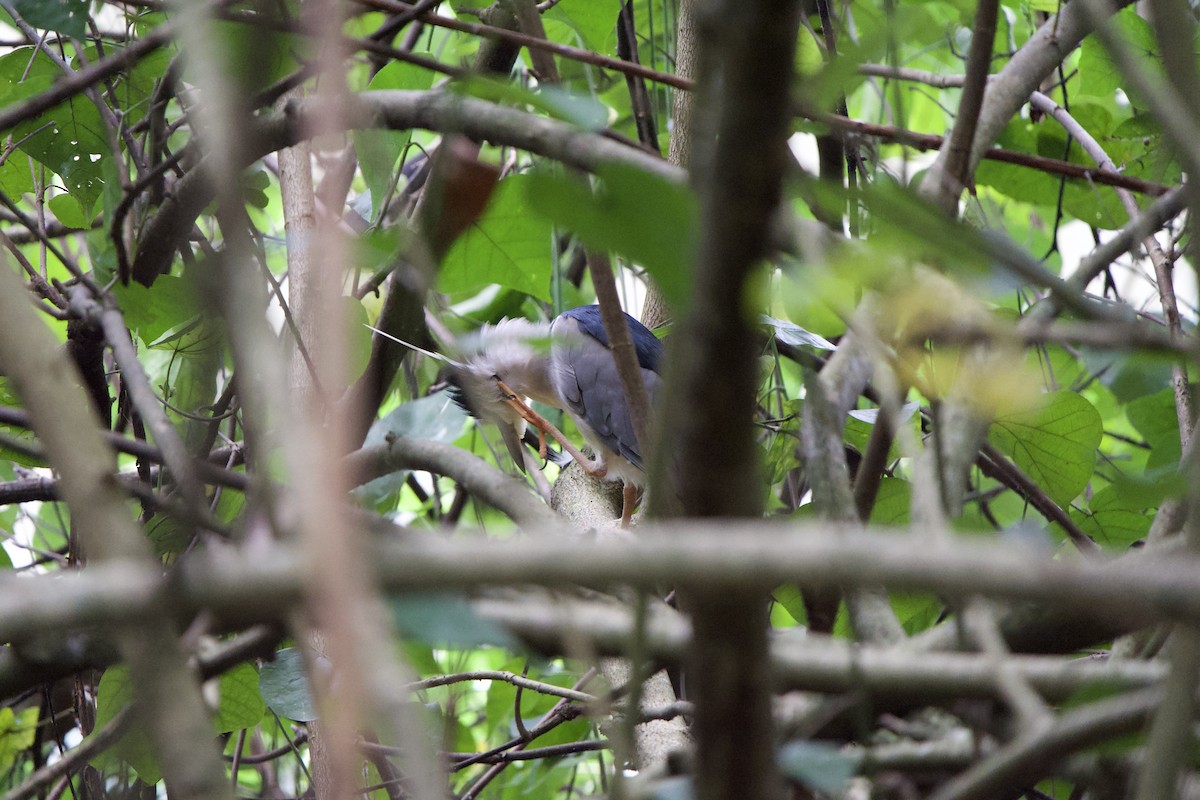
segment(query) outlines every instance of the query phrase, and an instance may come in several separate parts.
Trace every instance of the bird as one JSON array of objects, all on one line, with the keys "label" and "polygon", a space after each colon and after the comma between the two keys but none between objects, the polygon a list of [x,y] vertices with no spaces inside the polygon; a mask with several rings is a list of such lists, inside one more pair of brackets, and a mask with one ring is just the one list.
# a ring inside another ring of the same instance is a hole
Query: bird
[{"label": "bird", "polygon": [[[639,489],[646,481],[644,444],[639,443],[597,304],[568,309],[547,323],[515,318],[484,326],[451,368],[452,397],[467,411],[483,421],[496,424],[507,449],[520,469],[524,469],[521,439],[530,425],[538,432],[540,454],[545,455],[545,436],[556,439],[588,474],[624,483],[624,497],[621,524],[628,527]],[[628,314],[623,314],[633,342],[640,375],[652,409],[662,380],[663,345],[652,332]],[[529,407],[528,399],[565,411],[596,454],[589,460],[555,427]]]}]

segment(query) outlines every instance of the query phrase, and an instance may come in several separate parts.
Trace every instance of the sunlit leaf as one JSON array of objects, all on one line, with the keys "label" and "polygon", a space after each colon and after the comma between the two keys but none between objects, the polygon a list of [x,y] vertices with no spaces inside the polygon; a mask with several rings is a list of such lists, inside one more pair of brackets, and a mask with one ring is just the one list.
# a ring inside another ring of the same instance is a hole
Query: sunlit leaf
[{"label": "sunlit leaf", "polygon": [[1027,411],[1007,414],[996,419],[989,431],[988,439],[995,446],[1043,488],[1056,503],[1065,507],[1082,491],[1094,470],[1096,450],[1102,437],[1102,421],[1096,409],[1080,395],[1066,390],[1046,395],[1037,408]]},{"label": "sunlit leaf", "polygon": [[526,293],[543,300],[550,301],[550,260],[547,253],[551,242],[551,226],[545,219],[533,213],[527,187],[534,178],[526,175],[515,175],[500,181],[484,214],[469,230],[456,241],[445,258],[438,276],[439,290],[449,293],[474,291],[490,284],[497,284]]},{"label": "sunlit leaf", "polygon": [[10,707],[0,708],[0,769],[7,771],[11,769],[20,753],[34,744],[36,734],[39,712],[37,704],[17,711]]},{"label": "sunlit leaf", "polygon": [[630,166],[611,164],[597,170],[597,182],[594,188],[582,179],[545,171],[531,175],[526,185],[531,206],[539,214],[577,235],[592,248],[617,252],[645,267],[651,274],[671,305],[678,309],[686,304],[692,264],[697,244],[697,204],[688,188]]},{"label": "sunlit leaf", "polygon": [[1104,547],[1122,549],[1145,537],[1150,527],[1151,517],[1145,513],[1147,508],[1128,493],[1124,493],[1115,486],[1108,486],[1096,493],[1090,500],[1086,511],[1075,508],[1070,509],[1070,516],[1082,530]]},{"label": "sunlit leaf", "polygon": [[262,719],[267,708],[259,687],[259,672],[249,663],[242,663],[222,674],[218,680],[219,700],[215,717],[215,730],[219,733],[223,733],[256,726]]},{"label": "sunlit leaf", "polygon": [[590,0],[583,2],[576,1],[557,3],[546,11],[543,16],[547,20],[560,20],[564,22],[578,34],[580,46],[602,53],[615,55],[616,44],[615,31],[621,4],[619,0]]}]

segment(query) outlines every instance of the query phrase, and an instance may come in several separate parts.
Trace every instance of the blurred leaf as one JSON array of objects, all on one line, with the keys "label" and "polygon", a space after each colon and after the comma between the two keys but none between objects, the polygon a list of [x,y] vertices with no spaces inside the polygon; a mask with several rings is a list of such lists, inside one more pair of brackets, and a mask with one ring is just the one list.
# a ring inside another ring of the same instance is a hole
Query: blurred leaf
[{"label": "blurred leaf", "polygon": [[366,368],[370,358],[373,334],[368,325],[368,314],[363,302],[351,296],[344,296],[340,298],[343,307],[342,319],[346,327],[346,354],[347,360],[342,377],[349,382],[356,380]]},{"label": "blurred leaf", "polygon": [[14,766],[18,756],[34,744],[38,723],[39,709],[36,704],[16,712],[10,707],[0,708],[0,770],[7,772]]},{"label": "blurred leaf", "polygon": [[[5,437],[0,439],[0,458],[22,466],[31,468],[49,466],[37,451],[40,447],[37,436],[34,431],[18,426],[0,424],[0,431]],[[17,409],[21,408],[20,400],[9,386],[6,378],[0,375],[0,406]],[[9,441],[12,447],[5,444],[5,438]]]},{"label": "blurred leaf", "polygon": [[450,87],[465,95],[497,103],[528,107],[586,130],[595,131],[602,130],[608,123],[609,109],[589,95],[576,94],[560,86],[548,85],[541,86],[535,91],[520,85],[494,79],[486,76],[469,75],[455,81]]},{"label": "blurred leaf", "polygon": [[[310,49],[305,36],[273,29],[269,23],[280,16],[274,6],[268,4],[259,9],[263,24],[253,24],[237,21],[215,19],[210,22],[214,35],[210,38],[214,51],[210,55],[239,89],[247,95],[253,95],[300,68],[299,57],[308,55]],[[192,79],[189,68],[185,67],[185,73]]]},{"label": "blurred leaf", "polygon": [[[460,436],[467,419],[467,413],[453,402],[445,391],[401,404],[387,415],[373,423],[364,442],[364,448],[385,444],[389,436],[399,437],[404,436],[447,443],[452,443]],[[401,470],[387,474],[353,490],[352,494],[364,502],[377,506],[400,489],[406,481],[409,471]]]},{"label": "blurred leaf", "polygon": [[122,311],[127,325],[145,345],[149,346],[157,342],[166,332],[192,320],[199,314],[200,308],[196,288],[191,280],[171,275],[161,275],[150,288],[135,282],[125,285],[119,283],[113,286],[111,291]]},{"label": "blurred leaf", "polygon": [[84,39],[87,34],[87,24],[89,13],[89,0],[14,0],[14,7],[29,25],[36,28],[57,32],[76,39]]},{"label": "blurred leaf", "polygon": [[[848,412],[843,435],[846,444],[861,453],[866,454],[880,411],[877,407],[869,409],[855,409]],[[921,433],[921,418],[916,412],[919,407],[918,403],[906,403],[901,410],[901,422],[912,430],[913,435],[919,438]],[[902,456],[899,439],[894,436],[886,458],[891,463]]]},{"label": "blurred leaf", "polygon": [[615,33],[617,21],[621,6],[620,0],[590,0],[583,2],[558,3],[542,14],[545,20],[559,20],[564,22],[579,35],[579,46],[604,54],[615,55],[616,42]]},{"label": "blurred leaf", "polygon": [[499,182],[486,211],[472,227],[453,244],[442,265],[438,278],[439,291],[450,293],[475,291],[490,284],[497,284],[523,292],[541,300],[550,301],[550,262],[547,251],[551,245],[551,226],[542,218],[532,212],[527,188],[534,179],[528,175],[513,175]]},{"label": "blurred leaf", "polygon": [[1101,383],[1110,389],[1120,401],[1130,401],[1161,391],[1163,387],[1169,385],[1172,369],[1172,362],[1170,358],[1148,353],[1124,353],[1081,348],[1080,353],[1084,363],[1090,372],[1097,375]]},{"label": "blurred leaf", "polygon": [[1181,456],[1181,443],[1173,389],[1168,388],[1151,395],[1141,397],[1127,404],[1125,409],[1128,420],[1141,435],[1151,449],[1147,464],[1147,471],[1167,467],[1178,466]]},{"label": "blurred leaf", "polygon": [[249,170],[242,173],[240,177],[240,184],[244,200],[253,207],[261,210],[266,208],[269,202],[266,192],[270,185],[271,179],[268,173],[264,170]]},{"label": "blurred leaf", "polygon": [[821,350],[829,351],[836,349],[834,345],[826,339],[797,325],[765,315],[761,319],[763,323],[773,329],[775,337],[786,344],[797,346],[808,346]]},{"label": "blurred leaf", "polygon": [[419,592],[392,596],[389,600],[394,624],[402,636],[435,645],[464,648],[491,645],[514,649],[518,644],[506,630],[474,613],[464,595],[447,592]]},{"label": "blurred leaf", "polygon": [[[1143,475],[1119,474],[1110,486],[1116,496],[1106,503],[1103,509],[1116,508],[1130,510],[1143,510],[1157,508],[1167,497],[1181,497],[1187,489],[1187,479],[1173,464],[1146,471]],[[1095,499],[1090,507],[1095,508]]]},{"label": "blurred leaf", "polygon": [[897,618],[907,634],[914,635],[932,627],[937,623],[945,607],[943,603],[935,597],[927,595],[911,595],[893,592],[888,595]]},{"label": "blurred leaf", "polygon": [[317,716],[301,653],[292,647],[276,651],[274,659],[263,664],[260,670],[258,683],[261,700],[281,717],[299,722],[315,720]]},{"label": "blurred leaf", "polygon": [[[152,747],[150,738],[143,727],[135,724],[111,750],[99,754],[91,759],[91,763],[103,772],[110,768],[115,760],[123,761],[131,767],[142,782],[153,785],[162,779],[162,774]],[[105,670],[96,691],[96,713],[95,728],[100,728],[109,723],[123,709],[131,704],[133,699],[133,689],[127,668],[123,666],[113,666]]]},{"label": "blurred leaf", "polygon": [[655,781],[650,790],[650,800],[694,800],[695,794],[693,787],[693,782],[690,776],[672,776]]},{"label": "blurred leaf", "polygon": [[[356,130],[353,135],[360,168],[371,199],[370,221],[376,221],[383,201],[390,191],[397,176],[397,162],[411,138],[411,130],[364,130]],[[397,61],[392,61],[379,70],[372,78],[368,86],[369,90],[424,90],[430,88],[433,78],[432,72],[415,64]]]},{"label": "blurred leaf", "polygon": [[863,759],[861,752],[847,752],[831,744],[813,741],[798,741],[785,744],[779,749],[778,760],[780,767],[786,776],[798,781],[810,790],[832,794],[840,794],[853,776],[857,774]]},{"label": "blurred leaf", "polygon": [[[1084,39],[1080,51],[1079,63],[1080,77],[1080,91],[1084,94],[1111,100],[1118,89],[1129,90],[1122,73],[1097,37],[1089,36]],[[1139,62],[1142,69],[1149,69],[1152,74],[1162,72],[1156,65],[1161,64],[1156,38],[1148,22],[1140,17],[1136,8],[1130,7],[1115,14],[1109,23],[1134,53],[1140,56]]]},{"label": "blurred leaf", "polygon": [[219,734],[253,727],[261,721],[266,710],[266,705],[260,690],[259,673],[253,666],[247,663],[241,663],[218,678],[219,702],[215,719],[215,729]]},{"label": "blurred leaf", "polygon": [[803,600],[803,595],[798,586],[791,585],[776,588],[771,595],[774,601],[784,608],[797,624],[807,625],[807,610]]},{"label": "blurred leaf", "polygon": [[988,439],[1000,451],[1009,457],[1057,503],[1065,508],[1082,490],[1094,471],[1096,450],[1102,437],[1102,421],[1096,409],[1084,397],[1068,391],[1059,391],[1044,396],[1038,408],[1027,411],[1007,414],[996,419],[989,430]]},{"label": "blurred leaf", "polygon": [[550,221],[576,234],[591,247],[624,255],[649,271],[671,305],[678,311],[686,304],[697,241],[697,204],[689,188],[626,165],[608,164],[597,169],[595,190],[583,179],[544,171],[531,174],[526,185],[531,207]]},{"label": "blurred leaf", "polygon": [[875,503],[871,511],[870,520],[872,524],[892,526],[907,526],[911,518],[911,497],[912,487],[909,482],[902,479],[884,476],[881,480]]},{"label": "blurred leaf", "polygon": [[155,555],[161,558],[180,554],[185,551],[195,535],[194,526],[184,524],[172,516],[156,515],[146,524],[146,534],[154,548]]}]

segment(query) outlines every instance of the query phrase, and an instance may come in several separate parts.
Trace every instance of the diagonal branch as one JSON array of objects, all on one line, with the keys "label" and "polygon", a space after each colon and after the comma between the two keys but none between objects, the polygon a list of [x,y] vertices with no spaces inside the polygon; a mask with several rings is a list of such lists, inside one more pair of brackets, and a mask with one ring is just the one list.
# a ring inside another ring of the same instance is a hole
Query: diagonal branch
[{"label": "diagonal branch", "polygon": [[972,35],[965,80],[954,126],[945,147],[945,159],[940,158],[930,170],[922,184],[922,192],[947,214],[954,215],[957,211],[959,198],[964,188],[970,184],[973,170],[970,155],[989,75],[1000,0],[978,0]]}]

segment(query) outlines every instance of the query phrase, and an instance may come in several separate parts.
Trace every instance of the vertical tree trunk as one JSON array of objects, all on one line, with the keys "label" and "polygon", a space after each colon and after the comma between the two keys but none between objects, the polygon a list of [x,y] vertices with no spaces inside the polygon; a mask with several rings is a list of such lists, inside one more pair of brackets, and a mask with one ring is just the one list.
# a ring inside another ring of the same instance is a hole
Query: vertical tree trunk
[{"label": "vertical tree trunk", "polygon": [[[701,206],[699,251],[689,312],[680,324],[667,389],[668,463],[677,465],[679,494],[684,515],[701,517],[755,517],[762,514],[760,472],[752,424],[758,383],[757,336],[747,313],[749,278],[767,254],[768,224],[780,200],[790,122],[789,91],[799,17],[799,1],[774,2],[727,0],[702,11],[697,21],[702,43],[697,108],[704,112],[691,118],[697,133],[689,159]],[[718,586],[680,587],[694,620],[694,644],[686,686],[697,707],[693,732],[697,741],[695,793],[702,800],[758,800],[777,796],[782,789],[776,773],[767,660],[767,596]]]}]

